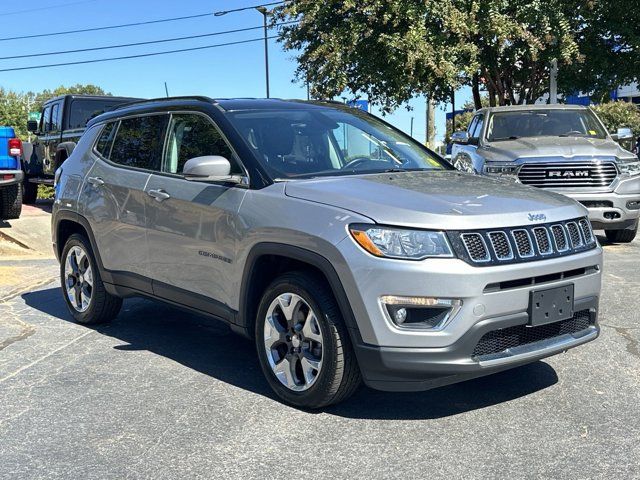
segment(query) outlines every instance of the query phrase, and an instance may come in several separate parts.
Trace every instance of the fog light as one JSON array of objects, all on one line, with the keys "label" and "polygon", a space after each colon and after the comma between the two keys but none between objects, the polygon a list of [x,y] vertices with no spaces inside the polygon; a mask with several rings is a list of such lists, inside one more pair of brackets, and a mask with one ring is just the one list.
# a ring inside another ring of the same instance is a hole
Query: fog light
[{"label": "fog light", "polygon": [[402,307],[402,308],[397,309],[394,314],[394,319],[397,324],[400,325],[404,323],[407,317],[407,312],[406,308]]},{"label": "fog light", "polygon": [[382,296],[380,301],[390,320],[399,327],[412,329],[431,330],[441,330],[453,319],[458,312],[463,302],[457,299],[446,299],[427,297],[416,297]]},{"label": "fog light", "polygon": [[640,201],[628,201],[626,207],[630,210],[636,210],[640,209]]}]

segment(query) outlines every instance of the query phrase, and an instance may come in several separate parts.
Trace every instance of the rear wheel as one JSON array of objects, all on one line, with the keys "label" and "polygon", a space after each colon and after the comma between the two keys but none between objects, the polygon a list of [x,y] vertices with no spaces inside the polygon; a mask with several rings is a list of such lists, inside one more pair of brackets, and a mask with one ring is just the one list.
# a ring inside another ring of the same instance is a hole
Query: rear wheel
[{"label": "rear wheel", "polygon": [[38,185],[35,183],[30,182],[26,178],[23,183],[23,191],[22,200],[24,204],[35,204],[37,199],[37,195]]},{"label": "rear wheel", "polygon": [[3,187],[0,187],[0,219],[16,219],[20,217],[22,206],[22,185],[20,183]]},{"label": "rear wheel", "polygon": [[349,397],[360,385],[360,373],[344,322],[331,291],[321,278],[304,272],[293,272],[282,275],[269,286],[263,295],[258,312],[255,334],[257,349],[262,369],[271,387],[280,398],[292,405],[305,408],[318,408],[339,402]]},{"label": "rear wheel", "polygon": [[67,306],[76,321],[83,324],[96,324],[108,322],[117,316],[122,304],[122,299],[108,293],[105,289],[88,240],[80,234],[72,234],[66,242],[61,258],[60,271],[62,288]]},{"label": "rear wheel", "polygon": [[631,229],[615,230],[605,230],[606,237],[610,242],[617,243],[628,243],[632,242],[635,238],[637,233],[638,227],[638,222],[636,222],[636,226]]}]

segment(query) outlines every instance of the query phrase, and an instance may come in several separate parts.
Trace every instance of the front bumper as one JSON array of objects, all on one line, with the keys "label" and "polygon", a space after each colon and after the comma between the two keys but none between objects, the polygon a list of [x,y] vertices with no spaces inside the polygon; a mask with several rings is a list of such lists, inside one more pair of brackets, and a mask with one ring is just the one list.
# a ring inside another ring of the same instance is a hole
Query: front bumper
[{"label": "front bumper", "polygon": [[[0,170],[0,187],[5,186],[21,183],[24,177],[22,170]],[[12,176],[12,178],[4,179],[5,176]]]},{"label": "front bumper", "polygon": [[360,344],[356,345],[357,356],[361,366],[365,383],[372,388],[388,391],[422,391],[499,372],[551,356],[591,341],[598,337],[600,330],[597,321],[598,298],[593,297],[576,301],[575,311],[589,311],[590,323],[588,327],[577,332],[569,333],[508,349],[486,360],[473,358],[474,349],[484,335],[495,330],[527,324],[529,319],[527,313],[522,313],[484,320],[476,324],[454,344],[441,348],[404,348],[382,347]]},{"label": "front bumper", "polygon": [[[343,257],[350,260],[336,267],[350,302],[358,328],[352,338],[365,383],[374,388],[386,390],[423,390],[501,371],[561,352],[596,338],[599,331],[596,318],[601,286],[602,248],[598,247],[578,254],[533,262],[480,267],[470,265],[459,259],[428,259],[421,262],[383,259],[366,254],[350,237],[337,244]],[[574,285],[575,312],[588,309],[594,318],[587,331],[532,344],[522,349],[512,349],[500,358],[493,358],[489,361],[474,359],[474,349],[483,335],[490,331],[527,324],[530,292],[567,285]],[[442,330],[411,330],[396,326],[385,311],[379,299],[386,295],[428,297],[462,300],[462,307]],[[540,279],[525,286],[522,279]],[[506,285],[495,290],[495,284]]]}]

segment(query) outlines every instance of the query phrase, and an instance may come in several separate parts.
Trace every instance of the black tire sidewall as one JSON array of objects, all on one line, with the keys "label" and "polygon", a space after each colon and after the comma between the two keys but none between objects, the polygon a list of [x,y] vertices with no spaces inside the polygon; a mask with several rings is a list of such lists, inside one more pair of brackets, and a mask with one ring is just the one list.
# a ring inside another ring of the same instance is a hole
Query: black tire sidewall
[{"label": "black tire sidewall", "polygon": [[[86,238],[78,234],[73,234],[66,242],[61,256],[60,267],[60,272],[61,286],[63,290],[63,296],[70,312],[78,323],[85,324],[94,323],[96,304],[96,296],[100,288],[102,288],[101,279],[91,247]],[[92,293],[89,307],[85,312],[80,312],[75,309],[69,300],[66,289],[65,267],[68,251],[75,246],[79,246],[85,251],[92,270],[93,282]]]},{"label": "black tire sidewall", "polygon": [[[320,292],[314,292],[315,288],[312,283],[307,283],[304,276],[299,276],[300,282],[291,274],[287,274],[277,279],[267,288],[260,302],[257,315],[254,334],[259,362],[265,376],[270,385],[285,402],[298,407],[312,407],[318,403],[322,403],[336,374],[337,364],[337,348],[336,341],[331,324],[326,317],[326,311],[316,298]],[[275,375],[267,359],[267,355],[264,346],[264,325],[268,309],[273,300],[282,293],[293,293],[302,297],[309,305],[315,313],[323,339],[323,346],[322,367],[318,377],[313,385],[309,389],[299,392],[293,391],[284,386]]]}]

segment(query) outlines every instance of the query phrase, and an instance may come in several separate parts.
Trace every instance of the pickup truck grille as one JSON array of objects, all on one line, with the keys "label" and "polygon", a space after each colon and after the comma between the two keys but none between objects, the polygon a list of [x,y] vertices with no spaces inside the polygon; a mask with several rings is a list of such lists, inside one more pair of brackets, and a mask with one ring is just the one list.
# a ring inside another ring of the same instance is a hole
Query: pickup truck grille
[{"label": "pickup truck grille", "polygon": [[561,222],[508,228],[472,231],[448,232],[449,240],[459,257],[471,264],[479,266],[526,262],[568,255],[595,248],[597,243],[592,231],[590,223],[585,217]]},{"label": "pickup truck grille", "polygon": [[521,183],[543,188],[571,188],[594,187],[608,187],[618,175],[615,163],[611,162],[558,162],[556,163],[538,163],[524,164],[519,171],[518,176]]}]

